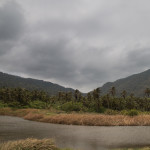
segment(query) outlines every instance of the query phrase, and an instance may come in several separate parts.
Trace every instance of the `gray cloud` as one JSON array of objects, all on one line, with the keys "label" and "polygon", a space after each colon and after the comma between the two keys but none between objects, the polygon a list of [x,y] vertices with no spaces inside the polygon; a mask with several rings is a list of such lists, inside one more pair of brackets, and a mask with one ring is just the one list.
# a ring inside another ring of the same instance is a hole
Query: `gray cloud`
[{"label": "gray cloud", "polygon": [[150,10],[149,11],[150,0],[128,0],[124,1],[120,0],[109,1],[101,0],[96,0],[93,2],[89,0],[78,0],[74,1],[68,0],[63,1],[53,0],[45,0],[44,2],[41,0],[32,1],[28,0],[3,0],[3,3],[0,2],[0,67],[2,71],[15,74],[52,81],[63,85],[79,89],[82,91],[89,91],[99,86],[108,81],[112,81],[144,70],[150,68],[150,63],[149,58],[150,54],[149,33],[150,20],[149,16]]},{"label": "gray cloud", "polygon": [[16,45],[19,41],[25,29],[25,21],[22,10],[19,4],[14,1],[6,1],[4,4],[3,2],[1,6],[0,4],[0,55],[2,58],[2,55],[9,53],[12,49],[16,47]]},{"label": "gray cloud", "polygon": [[7,3],[3,4],[0,8],[0,40],[14,40],[19,37],[22,33],[24,28],[25,23],[24,20],[22,13],[22,10],[18,4],[14,1],[8,1]]}]

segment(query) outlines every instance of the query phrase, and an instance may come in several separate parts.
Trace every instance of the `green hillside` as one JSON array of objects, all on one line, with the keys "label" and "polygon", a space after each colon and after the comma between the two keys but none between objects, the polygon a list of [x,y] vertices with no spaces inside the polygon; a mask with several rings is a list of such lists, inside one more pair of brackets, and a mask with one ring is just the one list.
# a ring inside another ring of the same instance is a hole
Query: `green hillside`
[{"label": "green hillside", "polygon": [[25,88],[29,90],[37,90],[44,91],[50,94],[50,95],[54,95],[58,93],[60,91],[66,92],[73,91],[74,91],[74,90],[70,88],[66,88],[57,84],[51,83],[52,82],[48,82],[41,80],[34,79],[28,78],[24,78],[17,76],[11,75],[4,73],[0,72],[0,87],[11,87],[13,88],[18,87]]},{"label": "green hillside", "polygon": [[128,94],[134,93],[136,97],[137,96],[144,96],[144,91],[146,88],[150,88],[150,70],[146,70],[148,71],[145,71],[141,73],[132,75],[126,78],[120,79],[114,82],[109,82],[105,84],[101,87],[102,94],[105,94],[109,92],[110,88],[114,86],[116,89],[116,94],[119,95],[120,95],[120,93],[124,90],[126,90]]},{"label": "green hillside", "polygon": [[[68,92],[70,91],[74,92],[74,89],[70,88],[66,88],[57,84],[52,83],[41,80],[34,79],[28,78],[24,78],[17,76],[12,75],[0,72],[0,87],[18,87],[25,88],[29,90],[38,90],[47,92],[51,95],[55,95],[56,94],[60,91],[64,92]],[[119,96],[122,91],[125,90],[127,91],[128,95],[134,92],[135,96],[144,96],[144,91],[146,88],[150,88],[150,69],[141,73],[132,75],[126,78],[121,79],[117,80],[114,82],[109,82],[105,84],[101,87],[101,90],[102,94],[107,94],[112,87],[114,86],[116,89],[116,94]]]}]

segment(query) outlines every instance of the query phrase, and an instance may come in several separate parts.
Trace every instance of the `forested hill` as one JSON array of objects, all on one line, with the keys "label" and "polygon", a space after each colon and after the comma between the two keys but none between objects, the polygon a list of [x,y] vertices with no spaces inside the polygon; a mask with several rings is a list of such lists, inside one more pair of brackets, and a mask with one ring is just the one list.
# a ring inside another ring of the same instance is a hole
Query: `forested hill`
[{"label": "forested hill", "polygon": [[[70,88],[66,88],[57,84],[52,83],[41,80],[34,79],[28,78],[24,78],[17,76],[12,75],[0,72],[0,87],[13,87],[11,88],[18,87],[25,88],[29,90],[38,90],[47,92],[51,95],[54,95],[61,91],[64,92],[70,92],[70,91],[74,92],[74,89]],[[126,78],[120,79],[114,82],[109,82],[105,84],[100,88],[103,96],[103,94],[105,94],[109,93],[110,89],[113,87],[117,88],[116,89],[116,94],[119,96],[122,91],[125,90],[126,90],[128,95],[134,92],[135,96],[144,96],[144,92],[146,88],[150,88],[150,69],[148,70],[141,73],[132,75]]]},{"label": "forested hill", "polygon": [[48,82],[41,80],[34,79],[28,78],[24,78],[17,76],[12,75],[0,72],[0,87],[11,87],[13,88],[18,87],[25,88],[29,90],[38,90],[47,92],[51,95],[54,95],[61,91],[66,92],[73,91],[71,92],[75,91],[71,88],[66,88],[57,84],[51,83],[52,82]]},{"label": "forested hill", "polygon": [[144,92],[146,88],[150,88],[150,69],[141,73],[132,75],[126,78],[120,79],[114,82],[109,82],[105,84],[101,87],[102,94],[104,94],[108,93],[111,88],[114,87],[116,88],[116,94],[119,95],[120,95],[120,93],[124,90],[126,90],[128,94],[128,95],[132,93],[134,93],[136,97],[137,96],[144,96]]}]

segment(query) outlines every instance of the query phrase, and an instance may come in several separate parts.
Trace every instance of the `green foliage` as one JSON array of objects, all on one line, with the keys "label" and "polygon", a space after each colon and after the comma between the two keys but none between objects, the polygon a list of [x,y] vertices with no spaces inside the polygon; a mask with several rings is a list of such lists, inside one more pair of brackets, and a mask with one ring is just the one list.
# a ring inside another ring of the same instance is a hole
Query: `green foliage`
[{"label": "green foliage", "polygon": [[26,89],[20,88],[7,88],[3,87],[5,88],[0,88],[0,108],[4,107],[21,108],[34,108],[41,109],[50,108],[52,107],[56,109],[66,111],[66,112],[77,111],[91,112],[104,113],[110,115],[112,115],[119,114],[118,112],[122,112],[120,114],[129,115],[133,116],[137,114],[131,111],[130,113],[122,110],[130,110],[134,109],[140,111],[145,111],[149,112],[150,110],[150,98],[146,97],[142,98],[133,96],[127,97],[125,91],[123,91],[121,97],[118,97],[113,94],[113,95],[108,94],[103,96],[102,97],[100,93],[101,89],[96,89],[92,92],[91,92],[84,96],[77,90],[76,90],[74,94],[71,92],[59,92],[59,94],[55,96],[50,96],[46,93],[45,92],[36,90],[30,91]]},{"label": "green foliage", "polygon": [[101,105],[98,109],[98,110],[95,111],[98,113],[104,113],[106,110],[107,109],[102,106]]},{"label": "green foliage", "polygon": [[65,103],[61,106],[61,109],[67,112],[76,111],[81,111],[83,107],[82,103],[78,102],[71,102],[73,101]]},{"label": "green foliage", "polygon": [[129,111],[127,110],[123,110],[119,113],[122,115],[127,115]]},{"label": "green foliage", "polygon": [[8,105],[9,107],[16,108],[22,108],[24,106],[21,106],[20,102],[16,101],[12,101],[14,102],[9,102]]},{"label": "green foliage", "polygon": [[29,107],[39,109],[45,109],[46,107],[46,103],[38,100],[33,101],[29,102]]},{"label": "green foliage", "polygon": [[0,108],[3,108],[8,106],[8,105],[0,101]]},{"label": "green foliage", "polygon": [[130,116],[137,116],[139,114],[137,110],[133,109],[129,111],[128,111],[127,115]]}]

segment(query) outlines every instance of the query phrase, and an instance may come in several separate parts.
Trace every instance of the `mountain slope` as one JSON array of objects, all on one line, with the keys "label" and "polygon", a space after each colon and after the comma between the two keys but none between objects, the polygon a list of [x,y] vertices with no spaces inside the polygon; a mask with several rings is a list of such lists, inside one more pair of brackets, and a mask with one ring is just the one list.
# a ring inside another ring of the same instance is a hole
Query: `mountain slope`
[{"label": "mountain slope", "polygon": [[121,95],[119,94],[124,90],[126,90],[128,94],[133,93],[136,95],[134,96],[144,96],[144,90],[149,87],[150,89],[150,69],[141,73],[132,75],[126,78],[120,79],[114,82],[109,82],[105,84],[101,87],[102,93],[103,94],[109,93],[108,92],[111,88],[112,87],[114,86],[116,89],[117,95]]},{"label": "mountain slope", "polygon": [[67,92],[71,91],[73,92],[74,90],[70,88],[66,88],[57,84],[51,83],[52,82],[48,82],[41,80],[34,79],[28,78],[24,78],[17,76],[12,75],[0,72],[0,87],[12,87],[12,88],[16,87],[20,87],[25,88],[31,90],[41,90],[47,92],[51,95],[55,95],[56,94],[60,91]]}]

